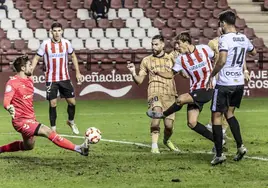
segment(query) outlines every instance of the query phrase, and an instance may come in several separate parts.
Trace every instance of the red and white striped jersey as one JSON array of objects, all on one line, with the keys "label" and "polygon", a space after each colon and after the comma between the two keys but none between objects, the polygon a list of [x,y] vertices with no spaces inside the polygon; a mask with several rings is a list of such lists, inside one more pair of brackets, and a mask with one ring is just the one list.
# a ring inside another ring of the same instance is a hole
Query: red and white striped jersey
[{"label": "red and white striped jersey", "polygon": [[70,42],[66,39],[62,38],[60,42],[55,42],[50,39],[44,40],[37,52],[37,55],[42,56],[44,57],[44,61],[46,66],[46,75],[45,73],[46,78],[46,82],[54,82],[66,80],[69,80],[70,78],[68,70],[68,54],[69,54],[73,53],[73,49]]},{"label": "red and white striped jersey", "polygon": [[205,88],[212,70],[212,64],[210,59],[214,57],[214,53],[210,47],[206,45],[196,45],[193,53],[182,54],[177,57],[173,69],[176,72],[183,71],[187,73],[189,75],[190,79],[190,91],[192,92],[193,90]]}]

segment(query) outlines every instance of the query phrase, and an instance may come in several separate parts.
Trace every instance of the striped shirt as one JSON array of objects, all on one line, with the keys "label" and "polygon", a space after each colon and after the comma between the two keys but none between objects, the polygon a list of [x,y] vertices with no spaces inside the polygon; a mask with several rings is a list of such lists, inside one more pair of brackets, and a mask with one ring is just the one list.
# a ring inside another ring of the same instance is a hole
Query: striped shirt
[{"label": "striped shirt", "polygon": [[140,69],[139,74],[141,76],[147,75],[149,74],[148,97],[152,96],[153,95],[169,95],[176,96],[177,94],[176,87],[174,79],[167,79],[162,77],[158,75],[152,75],[151,76],[150,71],[161,72],[172,72],[173,63],[170,57],[170,55],[165,53],[162,57],[156,57],[152,55],[145,57],[142,61],[140,65]]},{"label": "striped shirt", "polygon": [[50,39],[44,40],[37,52],[37,55],[42,56],[44,57],[44,61],[46,66],[46,75],[45,73],[46,78],[46,82],[56,82],[65,80],[69,80],[70,78],[68,70],[68,54],[72,54],[73,53],[73,49],[70,42],[65,39],[63,37],[59,43],[55,42]]},{"label": "striped shirt", "polygon": [[182,54],[177,57],[176,62],[173,68],[174,72],[184,71],[189,75],[190,79],[190,89],[191,93],[194,90],[198,89],[202,89],[206,87],[206,84],[212,71],[212,64],[210,59],[214,58],[214,53],[209,46],[205,45],[196,45],[193,53]]}]

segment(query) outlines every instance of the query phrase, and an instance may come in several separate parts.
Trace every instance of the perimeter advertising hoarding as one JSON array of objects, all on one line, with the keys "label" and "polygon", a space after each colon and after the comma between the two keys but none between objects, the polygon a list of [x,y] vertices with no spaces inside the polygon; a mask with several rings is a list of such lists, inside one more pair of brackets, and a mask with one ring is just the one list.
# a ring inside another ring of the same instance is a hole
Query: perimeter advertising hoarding
[{"label": "perimeter advertising hoarding", "polygon": [[[76,99],[90,100],[111,99],[146,99],[147,95],[147,89],[148,79],[145,80],[144,83],[138,86],[134,83],[132,77],[127,70],[106,70],[108,71],[90,72],[83,72],[83,81],[81,85],[77,85],[75,78],[75,72],[71,72],[72,82],[75,88]],[[246,84],[244,94],[245,97],[264,97],[268,96],[268,70],[251,70],[250,73],[252,80]],[[35,100],[45,100],[46,95],[45,78],[44,73],[39,72],[33,77],[35,89]],[[188,92],[189,88],[189,80],[176,76],[176,82],[178,93]],[[11,75],[12,77],[15,73],[2,72],[0,75],[1,82],[0,85],[0,93],[1,91],[0,99],[2,102],[5,84]]]}]

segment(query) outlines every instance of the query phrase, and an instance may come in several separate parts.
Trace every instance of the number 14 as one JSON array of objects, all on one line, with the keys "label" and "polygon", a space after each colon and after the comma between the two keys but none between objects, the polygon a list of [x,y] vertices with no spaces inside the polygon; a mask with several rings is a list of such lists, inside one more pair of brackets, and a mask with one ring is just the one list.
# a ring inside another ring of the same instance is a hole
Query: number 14
[{"label": "number 14", "polygon": [[243,65],[245,52],[245,48],[240,48],[240,52],[238,52],[238,47],[235,47],[234,49],[234,53],[233,60],[231,66],[234,67],[236,63],[237,64],[239,65],[240,68],[242,65]]}]

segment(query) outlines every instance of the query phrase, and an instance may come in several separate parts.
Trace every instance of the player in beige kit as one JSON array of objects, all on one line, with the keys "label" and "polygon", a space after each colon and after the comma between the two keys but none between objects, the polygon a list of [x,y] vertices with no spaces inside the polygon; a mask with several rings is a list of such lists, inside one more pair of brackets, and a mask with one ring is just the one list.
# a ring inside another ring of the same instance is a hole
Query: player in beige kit
[{"label": "player in beige kit", "polygon": [[[177,95],[176,87],[174,79],[168,79],[157,73],[171,72],[174,64],[169,54],[165,53],[164,48],[165,45],[163,37],[159,35],[157,35],[152,38],[152,46],[153,54],[148,56],[143,59],[140,65],[140,70],[138,76],[136,73],[135,66],[133,63],[129,63],[127,67],[130,71],[136,84],[141,84],[144,80],[147,75],[149,75],[148,92],[148,108],[153,109],[160,112],[165,110],[174,103]],[[174,146],[170,139],[173,132],[173,125],[175,117],[175,114],[172,114],[164,119],[164,123],[165,127],[164,132],[164,138],[163,142],[170,150],[179,152],[179,149]],[[158,146],[158,141],[160,130],[160,119],[152,119],[151,126],[152,146],[151,153],[160,153]]]}]

